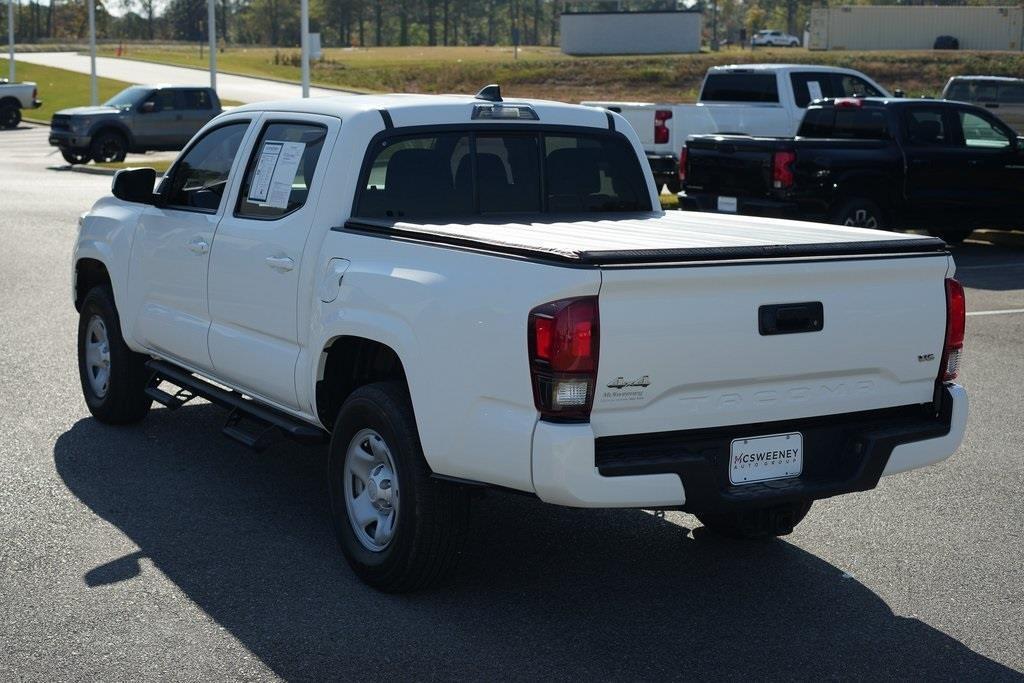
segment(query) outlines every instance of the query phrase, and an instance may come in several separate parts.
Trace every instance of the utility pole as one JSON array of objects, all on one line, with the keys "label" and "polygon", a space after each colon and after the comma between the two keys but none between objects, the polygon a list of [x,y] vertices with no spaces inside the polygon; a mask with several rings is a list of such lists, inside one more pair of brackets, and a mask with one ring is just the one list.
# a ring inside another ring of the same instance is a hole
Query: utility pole
[{"label": "utility pole", "polygon": [[8,42],[9,64],[9,81],[13,83],[16,79],[15,54],[14,43],[15,45],[14,22],[14,0],[8,0]]},{"label": "utility pole", "polygon": [[301,64],[302,98],[309,98],[310,80],[309,49],[309,4],[308,0],[301,0],[301,18],[300,23],[301,29]]},{"label": "utility pole", "polygon": [[87,0],[90,55],[90,101],[93,106],[98,105],[98,93],[96,67],[96,40],[95,17],[95,8],[96,0]]},{"label": "utility pole", "polygon": [[207,28],[209,44],[209,58],[210,86],[216,92],[217,59],[217,52],[216,37],[217,33],[216,26],[216,0],[208,0],[208,13]]},{"label": "utility pole", "polygon": [[713,0],[712,29],[712,39],[711,50],[716,52],[719,50],[718,27],[718,0]]}]

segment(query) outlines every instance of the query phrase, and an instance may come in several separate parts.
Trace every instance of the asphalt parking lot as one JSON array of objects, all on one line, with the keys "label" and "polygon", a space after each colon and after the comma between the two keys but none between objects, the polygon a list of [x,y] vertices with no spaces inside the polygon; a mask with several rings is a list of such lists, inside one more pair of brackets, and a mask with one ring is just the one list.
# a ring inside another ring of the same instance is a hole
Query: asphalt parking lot
[{"label": "asphalt parking lot", "polygon": [[1024,239],[986,234],[955,250],[969,311],[963,379],[972,397],[966,442],[958,454],[941,465],[883,480],[875,491],[819,502],[796,532],[783,540],[746,544],[712,538],[687,514],[561,509],[514,495],[490,494],[476,504],[473,539],[453,585],[423,594],[385,597],[362,585],[343,563],[328,523],[324,451],[284,442],[257,456],[221,435],[224,413],[208,404],[154,410],[144,423],[128,428],[108,428],[91,419],[81,398],[75,362],[76,315],[69,296],[70,259],[78,215],[109,188],[110,178],[69,172],[46,144],[46,129],[26,126],[0,133],[0,310],[4,312],[0,381],[0,677],[6,680],[447,679],[871,678],[1024,680],[1024,409]]}]

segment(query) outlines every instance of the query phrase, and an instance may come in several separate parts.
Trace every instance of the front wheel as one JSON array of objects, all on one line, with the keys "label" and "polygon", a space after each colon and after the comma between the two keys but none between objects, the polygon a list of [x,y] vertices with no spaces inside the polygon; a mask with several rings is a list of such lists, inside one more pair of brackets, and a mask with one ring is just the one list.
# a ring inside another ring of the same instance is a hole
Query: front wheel
[{"label": "front wheel", "polygon": [[145,393],[150,374],[145,367],[147,356],[132,351],[126,344],[121,334],[119,318],[110,288],[98,286],[88,292],[81,307],[78,334],[78,361],[83,394],[91,414],[99,421],[110,424],[125,424],[139,421],[146,416],[153,402]]},{"label": "front wheel", "polygon": [[469,492],[462,487],[432,478],[421,449],[410,400],[405,386],[395,382],[381,382],[360,387],[345,402],[337,419],[330,444],[329,479],[332,518],[338,542],[351,568],[364,582],[384,592],[407,592],[440,583],[454,570],[468,528]]},{"label": "front wheel", "polygon": [[61,155],[67,163],[72,165],[85,164],[90,160],[89,154],[82,152],[77,152],[69,150],[61,150]]},{"label": "front wheel", "polygon": [[813,501],[809,500],[776,505],[768,507],[705,515],[696,515],[703,525],[715,534],[731,538],[753,540],[787,535],[793,531],[794,527],[802,521],[811,508]]},{"label": "front wheel", "polygon": [[0,129],[11,129],[15,128],[20,124],[22,117],[20,109],[16,106],[8,104],[0,107]]},{"label": "front wheel", "polygon": [[120,162],[125,160],[127,150],[127,146],[123,136],[113,131],[100,133],[93,141],[91,147],[91,155],[93,160],[98,163]]},{"label": "front wheel", "polygon": [[884,229],[884,215],[878,204],[871,200],[860,198],[845,200],[831,215],[831,222],[841,225],[869,229]]}]

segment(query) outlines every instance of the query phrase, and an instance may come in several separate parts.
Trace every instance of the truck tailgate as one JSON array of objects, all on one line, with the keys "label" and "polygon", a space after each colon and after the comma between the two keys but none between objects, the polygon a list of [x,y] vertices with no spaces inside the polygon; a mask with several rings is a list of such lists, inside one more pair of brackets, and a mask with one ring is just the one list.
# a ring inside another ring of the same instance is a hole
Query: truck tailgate
[{"label": "truck tailgate", "polygon": [[687,145],[687,159],[686,188],[716,194],[739,196],[757,196],[766,195],[771,191],[773,154],[780,144],[775,140],[740,137],[708,137],[692,138]]},{"label": "truck tailgate", "polygon": [[[597,437],[746,424],[855,412],[930,402],[933,395],[945,330],[945,277],[951,264],[947,254],[906,257],[869,257],[846,260],[687,265],[656,268],[603,268],[599,301],[601,334],[598,385],[590,422]],[[821,324],[804,332],[762,334],[758,310],[766,306],[821,303]]]}]

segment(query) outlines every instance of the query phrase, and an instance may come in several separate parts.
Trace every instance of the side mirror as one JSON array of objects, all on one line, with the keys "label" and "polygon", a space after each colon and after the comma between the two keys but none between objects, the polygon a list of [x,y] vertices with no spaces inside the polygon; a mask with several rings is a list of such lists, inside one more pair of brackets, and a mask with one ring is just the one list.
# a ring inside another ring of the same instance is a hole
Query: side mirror
[{"label": "side mirror", "polygon": [[119,199],[130,202],[148,204],[153,204],[155,200],[153,190],[156,178],[156,171],[152,168],[139,168],[135,169],[122,169],[116,173],[112,182],[112,194]]},{"label": "side mirror", "polygon": [[151,100],[150,100],[143,103],[140,107],[139,111],[144,114],[156,112],[156,102]]}]

